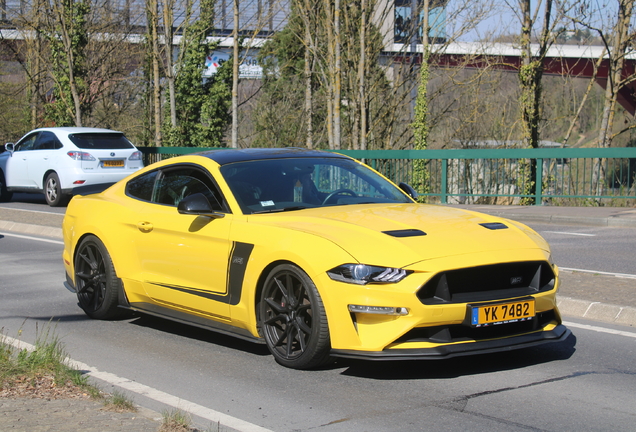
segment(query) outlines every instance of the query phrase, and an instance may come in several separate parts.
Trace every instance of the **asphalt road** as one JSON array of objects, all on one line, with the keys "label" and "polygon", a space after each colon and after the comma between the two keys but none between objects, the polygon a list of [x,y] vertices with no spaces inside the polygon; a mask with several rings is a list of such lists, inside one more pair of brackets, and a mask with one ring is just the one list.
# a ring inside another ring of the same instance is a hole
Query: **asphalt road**
[{"label": "asphalt road", "polygon": [[586,226],[571,226],[539,223],[534,222],[528,224],[547,240],[553,251],[553,259],[561,268],[573,268],[615,273],[636,275],[636,228],[617,228]]},{"label": "asphalt road", "polygon": [[[50,328],[59,336],[73,358],[97,369],[267,429],[278,431],[385,431],[442,430],[446,431],[633,430],[636,418],[636,334],[631,328],[603,325],[590,321],[568,322],[574,334],[564,343],[504,353],[430,362],[361,362],[341,360],[320,371],[294,371],[278,366],[264,347],[205,331],[149,317],[134,317],[126,320],[106,322],[87,319],[78,307],[74,295],[62,288],[63,272],[60,255],[62,247],[59,240],[36,241],[8,235],[0,239],[0,326],[5,334],[32,343]],[[133,395],[134,401],[161,413],[167,405],[140,395]],[[199,424],[209,426],[204,419],[195,417]]]}]

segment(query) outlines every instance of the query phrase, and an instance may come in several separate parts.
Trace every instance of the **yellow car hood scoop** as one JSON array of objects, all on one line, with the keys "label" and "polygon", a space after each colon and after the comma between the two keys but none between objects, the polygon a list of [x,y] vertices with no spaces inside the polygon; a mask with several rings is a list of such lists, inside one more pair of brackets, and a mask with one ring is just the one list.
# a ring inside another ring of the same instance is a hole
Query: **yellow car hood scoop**
[{"label": "yellow car hood scoop", "polygon": [[402,229],[400,230],[381,231],[383,232],[383,233],[391,236],[400,238],[409,237],[413,237],[422,236],[426,235],[426,233],[418,229]]}]

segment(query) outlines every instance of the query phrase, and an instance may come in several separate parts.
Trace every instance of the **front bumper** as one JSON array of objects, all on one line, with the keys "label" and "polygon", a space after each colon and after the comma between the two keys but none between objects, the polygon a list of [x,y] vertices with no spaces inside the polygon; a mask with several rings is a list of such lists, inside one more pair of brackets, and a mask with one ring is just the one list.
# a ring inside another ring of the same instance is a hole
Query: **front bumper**
[{"label": "front bumper", "polygon": [[492,340],[447,344],[426,348],[402,349],[387,349],[375,352],[337,349],[331,351],[331,356],[338,357],[380,361],[385,360],[426,360],[443,359],[462,356],[499,352],[525,348],[552,342],[558,342],[563,341],[569,337],[572,332],[563,325],[559,324],[551,330],[546,330],[515,336]]}]

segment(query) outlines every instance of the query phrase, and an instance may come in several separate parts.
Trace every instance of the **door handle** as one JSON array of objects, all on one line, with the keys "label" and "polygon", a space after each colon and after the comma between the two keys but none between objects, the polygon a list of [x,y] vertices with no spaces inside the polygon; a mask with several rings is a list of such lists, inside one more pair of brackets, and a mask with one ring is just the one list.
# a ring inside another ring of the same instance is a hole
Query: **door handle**
[{"label": "door handle", "polygon": [[143,221],[141,221],[137,223],[137,228],[142,232],[149,232],[153,230],[153,225],[149,222]]}]

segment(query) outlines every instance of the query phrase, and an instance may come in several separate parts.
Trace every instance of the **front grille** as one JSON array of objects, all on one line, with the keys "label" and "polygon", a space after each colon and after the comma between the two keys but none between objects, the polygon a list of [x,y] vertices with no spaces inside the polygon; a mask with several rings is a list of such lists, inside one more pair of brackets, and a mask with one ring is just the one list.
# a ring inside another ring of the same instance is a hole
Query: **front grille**
[{"label": "front grille", "polygon": [[417,296],[423,304],[430,305],[494,300],[532,295],[553,289],[555,281],[554,273],[550,265],[544,261],[532,261],[526,262],[506,263],[452,270],[439,273],[432,278],[418,291]]},{"label": "front grille", "polygon": [[443,326],[414,328],[394,342],[398,343],[420,342],[441,343],[448,343],[470,341],[476,341],[500,338],[513,336],[538,330],[543,328],[555,319],[554,310],[542,312],[537,314],[534,319],[526,321],[511,323],[507,323],[482,327],[472,327],[465,325],[451,325]]}]

